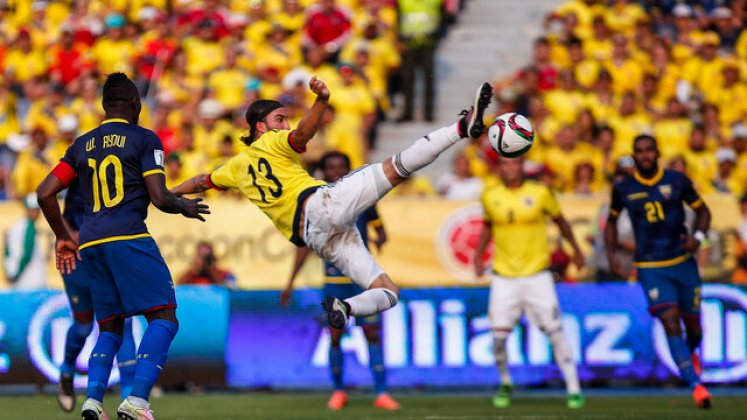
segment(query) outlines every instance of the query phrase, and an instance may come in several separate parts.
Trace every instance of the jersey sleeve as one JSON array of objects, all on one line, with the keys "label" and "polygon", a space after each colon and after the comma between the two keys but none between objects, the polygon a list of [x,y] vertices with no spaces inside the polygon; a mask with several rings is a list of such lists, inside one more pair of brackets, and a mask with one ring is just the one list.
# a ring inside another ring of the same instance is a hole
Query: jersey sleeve
[{"label": "jersey sleeve", "polygon": [[487,205],[488,199],[487,189],[484,189],[480,197],[480,201],[482,206],[483,212],[483,219],[485,224],[492,224],[492,219]]},{"label": "jersey sleeve", "polygon": [[165,174],[164,167],[164,153],[162,143],[159,137],[152,132],[144,137],[144,145],[141,160],[141,168],[143,177],[155,174]]},{"label": "jersey sleeve", "polygon": [[618,217],[624,208],[624,204],[619,184],[614,184],[611,194],[610,211],[610,215],[614,217]]},{"label": "jersey sleeve", "polygon": [[545,214],[554,219],[561,215],[561,211],[560,206],[554,193],[547,187],[543,187],[544,190],[543,195],[543,210]]},{"label": "jersey sleeve", "polygon": [[73,152],[73,148],[72,146],[67,149],[65,154],[57,165],[52,169],[51,173],[57,177],[67,188],[77,177],[76,170],[75,172],[76,164],[75,157]]},{"label": "jersey sleeve", "polygon": [[703,200],[695,190],[692,181],[687,177],[683,175],[682,188],[683,188],[682,195],[682,200],[692,208],[695,209],[703,205]]},{"label": "jersey sleeve", "polygon": [[236,166],[235,161],[239,156],[235,156],[225,164],[218,168],[208,175],[207,183],[212,187],[219,190],[226,190],[230,188],[237,188],[238,184],[236,178],[234,169]]},{"label": "jersey sleeve", "polygon": [[267,148],[277,155],[291,158],[306,151],[306,149],[298,149],[292,142],[292,137],[296,131],[286,130],[275,130],[273,131],[268,131],[262,135],[262,140],[267,143]]}]

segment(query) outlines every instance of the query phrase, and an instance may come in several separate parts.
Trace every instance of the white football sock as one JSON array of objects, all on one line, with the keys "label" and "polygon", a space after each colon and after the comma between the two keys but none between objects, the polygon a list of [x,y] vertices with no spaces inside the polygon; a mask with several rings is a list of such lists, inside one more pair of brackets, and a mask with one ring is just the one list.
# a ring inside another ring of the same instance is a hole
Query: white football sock
[{"label": "white football sock", "polygon": [[149,405],[148,401],[140,397],[132,396],[128,396],[127,399],[134,405],[139,408],[147,408],[150,406]]},{"label": "white football sock", "polygon": [[558,329],[548,335],[552,344],[554,355],[559,368],[565,380],[567,390],[568,394],[577,394],[581,392],[576,365],[573,356],[562,329]]},{"label": "white football sock", "polygon": [[345,300],[351,307],[350,315],[361,316],[370,316],[384,311],[396,305],[398,301],[398,296],[386,288],[372,288]]},{"label": "white football sock", "polygon": [[454,144],[461,138],[458,131],[458,122],[451,125],[438,129],[421,138],[414,142],[411,146],[392,157],[392,162],[395,169],[400,176],[404,178],[434,161],[442,152]]},{"label": "white football sock", "polygon": [[509,372],[508,365],[508,359],[506,342],[507,342],[508,335],[503,332],[498,333],[494,333],[493,351],[495,358],[497,368],[499,372],[501,385],[512,384],[512,378]]}]

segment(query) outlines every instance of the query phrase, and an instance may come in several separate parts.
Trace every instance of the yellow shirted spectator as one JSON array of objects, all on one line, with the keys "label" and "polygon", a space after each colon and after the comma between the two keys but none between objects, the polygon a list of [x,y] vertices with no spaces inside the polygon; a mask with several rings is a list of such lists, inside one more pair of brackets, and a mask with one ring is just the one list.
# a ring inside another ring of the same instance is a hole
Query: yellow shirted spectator
[{"label": "yellow shirted spectator", "polygon": [[544,154],[544,164],[550,168],[555,175],[554,186],[557,190],[563,191],[573,187],[574,173],[576,167],[579,163],[588,159],[582,148],[578,147],[577,131],[572,125],[564,125],[555,137],[554,145],[546,148]]},{"label": "yellow shirted spectator", "polygon": [[184,124],[179,131],[181,138],[181,145],[177,152],[181,169],[180,172],[183,178],[188,179],[197,174],[202,173],[209,169],[208,166],[210,159],[205,151],[197,148],[194,135],[194,130],[190,125]]},{"label": "yellow shirted spectator", "polygon": [[647,17],[646,12],[640,4],[626,0],[616,0],[613,5],[606,10],[605,18],[612,31],[624,33],[625,35],[632,36],[636,22],[641,19]]},{"label": "yellow shirted spectator", "polygon": [[726,125],[732,125],[743,120],[747,114],[747,85],[740,80],[740,71],[736,59],[729,59],[724,61],[723,74],[723,85],[712,91],[706,92],[705,96],[707,101],[716,105],[719,107],[720,123]]},{"label": "yellow shirted spectator", "polygon": [[593,14],[587,2],[580,0],[569,0],[564,3],[555,9],[555,13],[561,16],[571,13],[575,14],[578,20],[579,27],[590,29],[592,25]]},{"label": "yellow shirted spectator", "polygon": [[[198,106],[198,114],[199,120],[193,129],[195,149],[207,154],[208,159],[216,157],[218,153],[219,146],[224,137],[233,133],[233,128],[231,123],[221,118],[226,113],[221,103],[214,99],[203,99]],[[182,153],[182,163],[186,164],[186,157]]]},{"label": "yellow shirted spectator", "polygon": [[189,74],[187,70],[187,63],[186,54],[179,52],[173,57],[169,66],[165,71],[158,84],[159,95],[163,92],[172,100],[180,104],[185,104],[198,99],[203,86],[203,79],[199,76]]},{"label": "yellow shirted spectator", "polygon": [[390,192],[387,196],[400,197],[419,197],[424,198],[436,196],[436,189],[428,178],[424,176],[415,174],[407,178]]},{"label": "yellow shirted spectator", "polygon": [[125,25],[125,20],[123,16],[117,14],[113,14],[106,17],[107,31],[105,35],[98,38],[94,44],[91,51],[93,60],[95,61],[98,69],[102,74],[108,74],[116,72],[130,73],[133,68],[133,60],[137,52],[133,41],[124,38],[124,34],[123,29]]},{"label": "yellow shirted spectator", "polygon": [[86,77],[82,83],[82,90],[79,96],[72,100],[69,108],[70,112],[78,118],[79,126],[78,128],[81,133],[87,132],[99,126],[101,121],[103,121],[105,116],[101,99],[99,96],[99,88],[96,79],[92,77]]},{"label": "yellow shirted spectator", "polygon": [[560,88],[549,91],[544,96],[544,101],[545,105],[552,115],[564,124],[570,124],[574,122],[585,105],[585,95],[577,89],[573,73],[569,70],[565,70],[560,73],[559,78]]},{"label": "yellow shirted spectator", "polygon": [[341,80],[340,75],[337,69],[326,61],[328,54],[321,46],[310,46],[307,51],[304,64],[297,67],[304,70],[309,74],[325,81],[328,86],[333,89],[341,84]]},{"label": "yellow shirted spectator", "polygon": [[330,97],[330,104],[336,108],[336,120],[333,124],[340,124],[345,127],[348,133],[343,143],[334,146],[335,149],[348,155],[350,159],[352,168],[356,168],[368,162],[368,132],[375,117],[376,105],[374,98],[369,88],[360,78],[354,69],[349,66],[343,65],[339,71],[343,82],[335,88],[335,94]]},{"label": "yellow shirted spectator", "polygon": [[581,39],[573,38],[568,42],[568,53],[570,61],[570,67],[579,86],[586,90],[592,89],[596,83],[601,66],[598,61],[586,57],[583,48]]},{"label": "yellow shirted spectator", "polygon": [[586,39],[584,42],[583,46],[586,56],[600,61],[606,60],[612,56],[613,44],[609,34],[609,29],[605,21],[603,16],[596,16],[593,20],[593,36]]},{"label": "yellow shirted spectator", "polygon": [[250,2],[249,20],[250,22],[245,29],[244,34],[244,38],[248,44],[254,46],[262,44],[265,40],[267,35],[272,30],[272,23],[267,19],[265,7],[264,3],[261,1]]},{"label": "yellow shirted spectator", "polygon": [[687,118],[683,105],[675,98],[670,98],[665,112],[663,117],[653,123],[653,133],[657,141],[662,158],[669,159],[681,154],[683,150],[686,150],[694,125],[691,119]]},{"label": "yellow shirted spectator", "polygon": [[629,91],[635,92],[638,88],[643,78],[643,69],[640,63],[630,58],[630,55],[627,44],[627,38],[620,34],[616,34],[613,39],[613,51],[611,59],[604,62],[605,69],[609,72],[612,77],[612,90],[615,94],[619,95]]},{"label": "yellow shirted spectator", "polygon": [[287,40],[288,31],[284,27],[275,24],[267,35],[265,40],[261,43],[254,46],[253,51],[255,58],[258,71],[271,67],[277,70],[281,78],[285,76],[290,70],[300,64],[302,60],[300,48],[296,45],[291,44]]},{"label": "yellow shirted spectator", "polygon": [[208,86],[214,93],[216,98],[226,109],[231,110],[236,109],[242,106],[244,101],[244,91],[245,87],[249,81],[250,75],[243,69],[237,66],[237,50],[231,46],[226,49],[225,65],[210,74],[208,81]]},{"label": "yellow shirted spectator", "polygon": [[701,50],[700,54],[686,61],[682,68],[681,78],[691,84],[693,88],[704,94],[706,94],[722,86],[723,74],[722,76],[723,60],[717,54],[717,50],[721,40],[715,32],[708,32],[703,35]]},{"label": "yellow shirted spectator", "polygon": [[702,127],[696,125],[693,129],[689,142],[689,150],[685,151],[684,156],[687,163],[687,173],[693,181],[696,186],[702,186],[710,183],[716,177],[717,171],[717,162],[714,152],[706,148],[706,138]]},{"label": "yellow shirted spectator", "polygon": [[610,117],[609,124],[615,133],[615,140],[612,153],[616,156],[628,155],[632,154],[632,143],[634,138],[641,134],[650,134],[652,131],[652,122],[650,116],[642,112],[636,108],[635,96],[631,91],[623,95],[619,109],[619,113]]},{"label": "yellow shirted spectator", "polygon": [[206,19],[198,23],[196,35],[186,38],[183,42],[182,46],[185,52],[187,63],[187,74],[194,76],[206,76],[211,72],[224,65],[224,59],[226,55],[224,48],[215,38],[215,24],[211,21]]},{"label": "yellow shirted spectator", "polygon": [[300,39],[300,33],[305,21],[306,17],[301,4],[297,1],[290,1],[284,0],[282,5],[282,9],[280,12],[273,14],[273,21],[282,26],[293,33],[292,37]]},{"label": "yellow shirted spectator", "polygon": [[475,139],[470,138],[468,143],[463,150],[462,153],[467,159],[470,173],[479,178],[483,178],[490,172],[484,156],[482,148],[485,147],[481,138]]},{"label": "yellow shirted spectator", "polygon": [[5,75],[18,82],[25,82],[31,79],[42,75],[46,73],[49,64],[42,51],[38,50],[32,49],[30,35],[27,30],[21,30],[16,39],[16,46],[8,51],[4,59],[4,63]]},{"label": "yellow shirted spectator", "polygon": [[1,75],[0,77],[0,144],[4,144],[11,133],[18,133],[21,131],[20,126],[21,121],[19,119],[17,113],[17,96],[11,92]]},{"label": "yellow shirted spectator", "polygon": [[177,152],[173,152],[168,155],[165,162],[166,184],[167,188],[171,188],[181,184],[192,177],[184,170],[184,166],[181,161],[181,153]]},{"label": "yellow shirted spectator", "polygon": [[65,97],[65,89],[63,85],[54,83],[47,84],[47,94],[39,100],[33,102],[30,107],[26,116],[23,126],[28,130],[37,127],[42,127],[49,137],[54,134],[59,120],[64,116],[72,113],[69,107],[65,105],[64,101]]},{"label": "yellow shirted spectator", "polygon": [[612,91],[612,79],[610,75],[606,70],[602,69],[599,74],[595,85],[593,91],[586,95],[586,108],[591,111],[595,121],[600,124],[609,124],[609,122],[617,113],[618,102]]},{"label": "yellow shirted spectator", "polygon": [[54,160],[53,151],[48,147],[49,143],[49,138],[42,127],[37,127],[30,131],[30,144],[24,151],[20,153],[13,170],[12,177],[15,195],[18,197],[22,197],[34,191],[47,175],[56,161]]}]

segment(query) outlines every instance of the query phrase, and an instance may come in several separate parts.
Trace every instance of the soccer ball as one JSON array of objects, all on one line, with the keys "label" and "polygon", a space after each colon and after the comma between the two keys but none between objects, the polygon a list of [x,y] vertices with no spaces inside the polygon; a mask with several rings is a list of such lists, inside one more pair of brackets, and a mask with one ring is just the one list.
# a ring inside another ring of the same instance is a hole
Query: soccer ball
[{"label": "soccer ball", "polygon": [[499,154],[504,157],[511,158],[515,158],[524,154],[531,148],[534,138],[534,134],[532,125],[528,119],[522,115],[515,113],[505,113],[495,118],[488,130],[488,138],[493,149]]}]

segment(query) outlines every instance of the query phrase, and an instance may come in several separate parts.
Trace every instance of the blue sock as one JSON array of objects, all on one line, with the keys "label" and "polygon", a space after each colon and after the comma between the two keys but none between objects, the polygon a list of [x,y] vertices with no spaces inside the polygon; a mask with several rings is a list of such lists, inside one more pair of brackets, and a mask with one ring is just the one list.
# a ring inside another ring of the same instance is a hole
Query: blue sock
[{"label": "blue sock", "polygon": [[334,387],[335,391],[344,389],[342,380],[343,372],[343,356],[342,351],[340,347],[331,346],[329,350],[329,366],[331,375],[333,382]]},{"label": "blue sock", "polygon": [[382,347],[381,343],[373,344],[369,344],[369,349],[370,367],[374,381],[375,391],[377,395],[386,392],[386,373],[384,364]]},{"label": "blue sock", "polygon": [[157,319],[150,322],[138,348],[137,361],[133,385],[130,395],[148,400],[150,392],[166,362],[169,347],[178,330],[178,324],[162,319]]},{"label": "blue sock", "polygon": [[92,329],[92,323],[83,324],[83,323],[74,322],[69,328],[66,336],[65,347],[64,360],[60,370],[62,374],[70,375],[74,375],[76,368],[76,361],[82,349],[85,344],[86,340]]},{"label": "blue sock", "polygon": [[134,380],[136,364],[136,351],[132,329],[132,321],[129,317],[125,322],[124,332],[122,344],[117,355],[117,359],[120,376],[120,386],[121,398],[124,399],[130,394]]},{"label": "blue sock", "polygon": [[101,332],[89,360],[89,374],[87,392],[87,397],[98,401],[103,402],[104,393],[107,387],[112,367],[113,360],[122,342],[122,336],[109,332]]},{"label": "blue sock", "polygon": [[682,336],[669,336],[667,339],[670,352],[675,363],[679,368],[682,379],[692,388],[699,384],[699,379],[694,369],[692,360],[689,349]]}]

